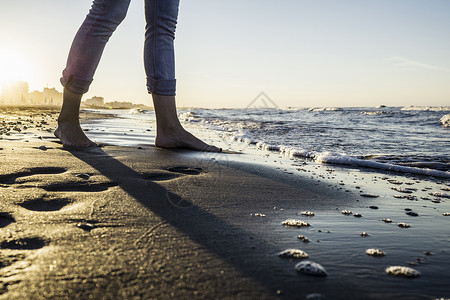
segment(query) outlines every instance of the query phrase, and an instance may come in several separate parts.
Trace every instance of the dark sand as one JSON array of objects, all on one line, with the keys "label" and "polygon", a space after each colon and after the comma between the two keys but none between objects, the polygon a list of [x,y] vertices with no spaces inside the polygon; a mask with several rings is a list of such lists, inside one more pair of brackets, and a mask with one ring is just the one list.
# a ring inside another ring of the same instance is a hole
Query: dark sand
[{"label": "dark sand", "polygon": [[[0,141],[0,299],[305,299],[310,293],[319,293],[327,299],[434,299],[438,297],[450,297],[449,254],[448,250],[450,217],[441,216],[445,208],[403,200],[390,206],[391,196],[372,199],[361,197],[358,190],[347,191],[319,181],[308,173],[295,174],[260,164],[244,162],[237,154],[215,154],[165,150],[152,147],[137,148],[109,146],[80,150],[64,150],[49,131],[54,125],[56,111],[34,112],[31,120],[45,118],[45,124],[30,131],[29,135],[17,132],[18,140],[8,140],[5,132]],[[300,248],[309,253],[310,259],[322,264],[330,274],[326,279],[304,275],[293,269],[298,261],[280,258],[277,253],[287,248]],[[422,276],[413,279],[395,278],[385,274],[384,269],[391,265],[404,265],[419,258],[424,261],[413,267],[422,272]],[[312,227],[301,229],[282,226],[281,222],[290,217],[310,222]],[[413,228],[403,229],[380,221],[385,216],[412,224]],[[388,253],[385,257],[375,258],[365,255],[366,248],[380,247]],[[421,213],[419,217],[406,216],[403,209],[408,204]],[[340,214],[344,208],[363,214],[362,219]],[[299,214],[303,210],[315,211],[316,216],[308,218]],[[301,233],[312,241],[306,244],[296,238]],[[439,234],[432,236],[431,223],[439,227]],[[358,236],[363,230],[372,235],[366,238]],[[370,209],[374,205],[380,206],[378,210]],[[428,249],[432,255],[424,254]]]}]

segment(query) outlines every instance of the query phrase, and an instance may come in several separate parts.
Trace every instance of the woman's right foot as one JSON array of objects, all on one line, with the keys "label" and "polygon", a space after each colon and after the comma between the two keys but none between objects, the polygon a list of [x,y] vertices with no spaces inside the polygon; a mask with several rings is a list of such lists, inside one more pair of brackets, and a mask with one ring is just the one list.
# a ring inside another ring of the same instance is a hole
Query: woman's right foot
[{"label": "woman's right foot", "polygon": [[83,131],[80,125],[79,120],[79,112],[81,100],[83,95],[74,93],[65,87],[63,95],[63,103],[60,114],[58,118],[58,125],[54,133],[55,136],[60,139],[63,146],[70,147],[79,147],[84,148],[98,146],[88,138]]}]

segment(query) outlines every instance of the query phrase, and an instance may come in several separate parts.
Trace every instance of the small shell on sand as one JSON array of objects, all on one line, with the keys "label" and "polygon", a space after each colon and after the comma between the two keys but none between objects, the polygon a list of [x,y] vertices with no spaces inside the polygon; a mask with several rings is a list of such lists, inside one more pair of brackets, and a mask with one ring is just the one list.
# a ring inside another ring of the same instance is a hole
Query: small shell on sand
[{"label": "small shell on sand", "polygon": [[86,173],[82,173],[80,174],[76,174],[75,176],[82,179],[87,180],[91,177],[91,175]]},{"label": "small shell on sand", "polygon": [[391,275],[405,277],[410,278],[414,278],[420,276],[420,272],[414,269],[409,267],[399,266],[391,266],[385,269],[386,273]]},{"label": "small shell on sand", "polygon": [[282,225],[296,227],[308,227],[311,225],[308,223],[300,220],[292,219],[288,219],[284,221],[283,220]]},{"label": "small shell on sand", "polygon": [[305,299],[308,300],[324,300],[325,298],[326,297],[321,294],[317,293],[312,293],[314,294],[308,294]]},{"label": "small shell on sand", "polygon": [[364,233],[363,231],[360,235],[360,236],[365,237],[371,236],[367,233],[365,231]]},{"label": "small shell on sand", "polygon": [[377,198],[380,196],[375,194],[369,193],[363,193],[361,194],[360,195],[360,196],[370,198]]},{"label": "small shell on sand", "polygon": [[396,187],[392,187],[391,189],[399,192],[404,193],[410,194],[418,190],[414,188],[404,188]]},{"label": "small shell on sand", "polygon": [[403,184],[403,182],[393,179],[391,179],[387,180],[387,181],[392,184],[399,185]]},{"label": "small shell on sand", "polygon": [[367,255],[376,257],[385,256],[385,254],[382,250],[373,248],[369,249],[367,249],[366,252]]},{"label": "small shell on sand", "polygon": [[307,275],[317,276],[321,276],[322,277],[327,276],[327,273],[325,269],[319,264],[315,262],[307,260],[308,261],[303,261],[299,263],[294,267],[297,271]]},{"label": "small shell on sand", "polygon": [[351,215],[352,213],[352,211],[346,210],[342,210],[341,213],[345,215]]},{"label": "small shell on sand", "polygon": [[262,213],[256,213],[254,214],[250,214],[251,216],[262,217],[266,217],[266,215]]},{"label": "small shell on sand", "polygon": [[401,222],[396,225],[399,227],[404,228],[408,228],[412,227],[408,224],[403,222]]},{"label": "small shell on sand", "polygon": [[297,238],[301,240],[302,242],[307,243],[311,241],[307,238],[308,237],[302,235],[298,235]]},{"label": "small shell on sand", "polygon": [[308,211],[302,211],[301,214],[302,215],[306,216],[311,217],[315,215],[314,212]]},{"label": "small shell on sand", "polygon": [[433,192],[431,193],[428,194],[435,197],[446,198],[450,198],[450,195],[440,192]]},{"label": "small shell on sand", "polygon": [[392,219],[386,218],[382,220],[383,222],[387,223],[391,223],[394,221],[390,220]]},{"label": "small shell on sand", "polygon": [[450,216],[450,213],[448,212],[446,212],[441,214],[444,216]]},{"label": "small shell on sand", "polygon": [[299,249],[286,249],[278,254],[279,257],[286,258],[307,258],[309,255],[305,252]]}]

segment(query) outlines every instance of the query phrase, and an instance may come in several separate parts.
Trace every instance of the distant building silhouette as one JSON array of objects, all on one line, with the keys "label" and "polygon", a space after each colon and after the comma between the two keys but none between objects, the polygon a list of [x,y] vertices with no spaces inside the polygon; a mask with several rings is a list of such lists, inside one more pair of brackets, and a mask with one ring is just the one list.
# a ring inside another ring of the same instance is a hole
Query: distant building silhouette
[{"label": "distant building silhouette", "polygon": [[62,93],[61,93],[54,88],[44,88],[42,92],[38,91],[34,91],[29,94],[29,86],[27,82],[21,81],[17,81],[9,84],[2,85],[2,93],[0,96],[0,104],[11,105],[47,105],[60,106],[62,103],[63,97]]},{"label": "distant building silhouette", "polygon": [[28,99],[29,92],[28,94],[29,87],[27,82],[21,81],[17,81],[9,84],[3,84],[2,87],[2,94],[0,99],[2,103],[7,104],[26,104],[26,103]]},{"label": "distant building silhouette", "polygon": [[91,98],[86,100],[84,103],[86,105],[90,106],[103,107],[104,105],[104,99],[103,97],[99,97],[95,96]]},{"label": "distant building silhouette", "polygon": [[[30,93],[28,83],[23,81],[18,81],[2,85],[2,92],[0,95],[0,105],[38,105],[61,106],[63,101],[63,94],[54,88],[43,88],[43,92],[35,90]],[[134,104],[130,102],[123,102],[117,101],[109,102],[105,102],[104,98],[95,96],[81,103],[88,107],[102,108],[115,109],[128,109],[135,108],[147,109],[149,108],[142,104]]]},{"label": "distant building silhouette", "polygon": [[44,88],[43,91],[43,99],[44,103],[42,104],[51,105],[62,105],[63,99],[63,94],[59,92],[54,88]]}]

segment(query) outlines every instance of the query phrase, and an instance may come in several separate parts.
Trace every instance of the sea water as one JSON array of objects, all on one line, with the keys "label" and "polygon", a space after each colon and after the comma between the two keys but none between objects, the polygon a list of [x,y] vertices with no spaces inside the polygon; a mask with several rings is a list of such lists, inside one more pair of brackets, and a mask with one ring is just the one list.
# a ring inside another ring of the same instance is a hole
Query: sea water
[{"label": "sea water", "polygon": [[[287,155],[309,158],[321,163],[352,165],[380,169],[450,178],[450,107],[347,107],[343,108],[286,108],[207,109],[201,108],[179,109],[179,117],[185,127],[201,133],[208,132],[208,136],[212,135],[219,139],[248,145],[248,149],[253,148],[265,151],[279,151]],[[153,111],[131,110],[113,111],[117,118],[96,121],[84,128],[90,131],[95,141],[128,146],[154,143],[155,131],[155,116]]]}]

